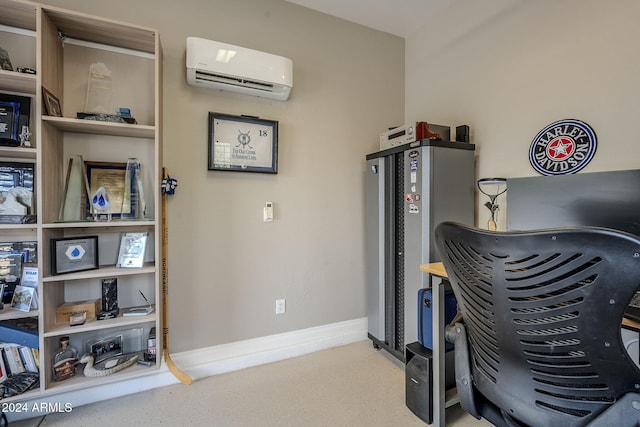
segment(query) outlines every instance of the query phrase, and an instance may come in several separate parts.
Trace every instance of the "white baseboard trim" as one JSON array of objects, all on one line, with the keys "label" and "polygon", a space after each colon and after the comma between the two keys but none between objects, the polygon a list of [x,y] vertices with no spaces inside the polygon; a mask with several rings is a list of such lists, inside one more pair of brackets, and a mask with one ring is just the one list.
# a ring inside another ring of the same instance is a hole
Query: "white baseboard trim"
[{"label": "white baseboard trim", "polygon": [[184,352],[172,355],[172,361],[195,380],[209,376],[273,362],[290,358],[333,347],[349,344],[367,339],[367,317],[357,319],[253,339]]},{"label": "white baseboard trim", "polygon": [[[367,339],[368,320],[364,317],[347,321],[221,345],[171,354],[171,358],[177,366],[195,380],[219,374],[278,361],[330,348],[349,344]],[[179,383],[164,364],[152,375],[138,376],[115,383],[111,382],[86,389],[80,389],[58,394],[49,393],[19,402],[28,410],[24,412],[6,414],[10,422],[44,415],[53,412],[68,412],[68,408],[72,408],[130,394]]]}]

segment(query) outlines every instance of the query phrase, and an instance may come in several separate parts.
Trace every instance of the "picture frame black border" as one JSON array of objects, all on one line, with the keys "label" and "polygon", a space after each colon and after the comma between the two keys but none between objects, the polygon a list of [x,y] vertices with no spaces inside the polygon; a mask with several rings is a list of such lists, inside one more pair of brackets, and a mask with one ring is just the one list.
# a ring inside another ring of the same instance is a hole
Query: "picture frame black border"
[{"label": "picture frame black border", "polygon": [[[239,115],[234,115],[223,113],[209,112],[208,119],[208,170],[223,171],[250,172],[277,174],[278,170],[278,121],[265,119],[254,116]],[[237,165],[231,165],[227,167],[223,167],[215,166],[214,160],[215,146],[215,119],[221,119],[227,121],[235,121],[241,123],[248,123],[271,127],[272,147],[271,154],[272,152],[271,167],[256,167]]]},{"label": "picture frame black border", "polygon": [[[51,274],[54,275],[68,274],[82,271],[86,271],[99,269],[99,258],[98,235],[92,236],[73,237],[57,238],[53,238],[50,240],[51,260]],[[94,255],[93,260],[93,265],[87,268],[83,267],[82,268],[60,271],[56,254],[57,244],[64,241],[68,242],[75,240],[92,240],[95,249],[93,252]]]}]

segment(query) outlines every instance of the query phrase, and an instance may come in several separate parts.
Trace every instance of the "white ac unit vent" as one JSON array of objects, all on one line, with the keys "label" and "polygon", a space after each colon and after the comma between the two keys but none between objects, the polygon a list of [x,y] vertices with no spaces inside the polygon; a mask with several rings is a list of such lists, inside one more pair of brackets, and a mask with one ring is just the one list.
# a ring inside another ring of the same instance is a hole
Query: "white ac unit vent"
[{"label": "white ac unit vent", "polygon": [[288,99],[293,85],[292,63],[290,59],[267,53],[195,37],[188,37],[186,57],[187,83],[191,85],[240,93],[284,101]]}]

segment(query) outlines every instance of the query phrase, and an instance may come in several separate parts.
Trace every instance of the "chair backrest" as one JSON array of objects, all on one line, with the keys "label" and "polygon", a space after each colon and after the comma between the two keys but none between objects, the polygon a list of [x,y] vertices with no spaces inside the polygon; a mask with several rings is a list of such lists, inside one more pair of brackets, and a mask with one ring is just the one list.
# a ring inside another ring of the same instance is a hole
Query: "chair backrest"
[{"label": "chair backrest", "polygon": [[435,232],[436,244],[453,288],[467,329],[474,386],[488,400],[516,419],[533,426],[561,426],[584,425],[627,392],[640,390],[640,371],[626,351],[621,336],[621,321],[625,308],[640,285],[640,241],[636,236],[607,229],[586,227],[520,232],[491,232],[448,222],[439,225]]}]

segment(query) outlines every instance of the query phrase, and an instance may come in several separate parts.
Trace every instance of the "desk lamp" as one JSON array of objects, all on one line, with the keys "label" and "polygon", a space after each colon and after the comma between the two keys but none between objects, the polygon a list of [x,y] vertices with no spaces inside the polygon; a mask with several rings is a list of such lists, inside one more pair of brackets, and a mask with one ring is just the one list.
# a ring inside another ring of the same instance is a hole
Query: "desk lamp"
[{"label": "desk lamp", "polygon": [[[488,224],[488,229],[494,231],[497,229],[496,216],[496,212],[499,208],[499,206],[496,202],[497,197],[507,191],[506,183],[507,184],[506,178],[482,178],[477,181],[477,186],[480,192],[489,197],[489,201],[484,204],[490,211],[491,215]],[[505,186],[502,189],[501,186]]]}]

